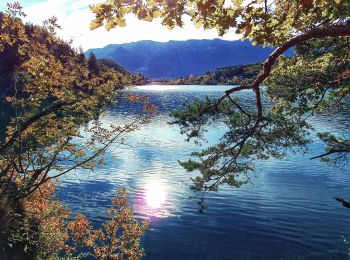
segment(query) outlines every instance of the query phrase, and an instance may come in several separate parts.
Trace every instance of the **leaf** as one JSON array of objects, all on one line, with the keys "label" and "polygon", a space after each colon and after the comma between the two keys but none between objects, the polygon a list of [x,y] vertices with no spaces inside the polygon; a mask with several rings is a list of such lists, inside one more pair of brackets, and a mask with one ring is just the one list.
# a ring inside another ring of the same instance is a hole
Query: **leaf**
[{"label": "leaf", "polygon": [[160,10],[156,10],[154,11],[153,12],[153,17],[156,18],[161,17],[162,13]]},{"label": "leaf", "polygon": [[233,4],[237,6],[238,6],[242,5],[243,1],[244,0],[232,0]]},{"label": "leaf", "polygon": [[194,23],[195,26],[198,30],[202,25],[202,21],[200,20],[196,20]]}]

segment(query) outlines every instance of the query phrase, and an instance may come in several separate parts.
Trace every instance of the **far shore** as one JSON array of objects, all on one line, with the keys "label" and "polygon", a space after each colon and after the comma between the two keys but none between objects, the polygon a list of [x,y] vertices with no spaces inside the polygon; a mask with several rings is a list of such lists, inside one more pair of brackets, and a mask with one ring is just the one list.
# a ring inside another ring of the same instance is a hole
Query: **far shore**
[{"label": "far shore", "polygon": [[[150,80],[152,81],[147,81],[143,84],[141,85],[194,85],[213,86],[211,85],[224,86],[231,85],[233,86],[238,84],[236,84],[231,83],[221,84],[200,84],[196,83],[190,84],[183,84],[176,82],[172,80]],[[241,83],[237,83],[239,84]]]}]

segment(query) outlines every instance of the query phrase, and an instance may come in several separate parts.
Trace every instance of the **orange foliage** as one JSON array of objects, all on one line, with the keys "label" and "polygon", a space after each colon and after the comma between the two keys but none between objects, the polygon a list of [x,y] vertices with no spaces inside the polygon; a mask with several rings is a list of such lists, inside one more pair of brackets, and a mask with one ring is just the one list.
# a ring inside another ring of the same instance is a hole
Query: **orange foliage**
[{"label": "orange foliage", "polygon": [[151,115],[155,114],[157,110],[157,106],[152,103],[151,99],[147,96],[141,96],[129,95],[128,98],[131,103],[143,103],[143,107],[144,111],[150,114]]},{"label": "orange foliage", "polygon": [[48,257],[54,255],[79,256],[78,250],[80,255],[90,255],[100,259],[141,259],[144,255],[144,251],[140,244],[140,239],[148,228],[148,222],[141,223],[134,218],[133,211],[129,204],[127,199],[128,193],[124,188],[118,190],[117,195],[112,201],[112,206],[107,212],[109,220],[104,223],[102,228],[95,230],[90,221],[83,215],[77,214],[73,220],[70,220],[71,214],[55,197],[55,190],[57,186],[57,181],[49,181],[44,184],[29,196],[22,201],[26,216],[31,222],[38,223],[39,227],[40,241],[40,257]]}]

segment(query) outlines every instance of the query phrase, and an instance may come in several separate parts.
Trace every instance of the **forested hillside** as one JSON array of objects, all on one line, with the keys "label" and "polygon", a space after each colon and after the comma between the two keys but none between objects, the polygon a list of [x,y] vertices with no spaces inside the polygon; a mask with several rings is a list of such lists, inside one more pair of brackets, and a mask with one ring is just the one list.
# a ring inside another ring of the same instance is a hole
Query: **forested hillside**
[{"label": "forested hillside", "polygon": [[225,67],[208,71],[204,75],[198,76],[194,76],[192,75],[188,77],[169,81],[170,84],[183,85],[202,85],[237,84],[242,84],[251,83],[258,74],[261,69],[262,64],[259,63],[255,64],[241,65]]},{"label": "forested hillside", "polygon": [[[132,74],[118,64],[111,60],[105,59],[97,60],[93,54],[86,59],[84,54],[75,50],[67,43],[56,38],[54,42],[50,37],[54,36],[47,29],[31,24],[25,24],[23,27],[23,34],[29,42],[37,41],[38,46],[42,47],[41,54],[46,51],[53,55],[42,61],[36,60],[38,66],[46,66],[47,73],[50,73],[50,69],[55,69],[48,66],[50,62],[59,62],[62,66],[69,65],[73,72],[81,68],[89,69],[89,78],[94,75],[103,77],[106,73],[112,73],[109,69],[113,69],[116,77],[124,77],[126,81],[118,87],[124,84],[141,84],[144,80],[144,76],[137,74]],[[13,95],[17,90],[17,94],[23,94],[23,86],[25,82],[32,80],[28,72],[20,70],[22,66],[29,66],[25,61],[30,57],[29,52],[32,51],[31,48],[39,48],[28,43],[22,46],[18,43],[11,46],[0,45],[0,96]],[[83,76],[77,73],[73,88],[77,90],[80,88],[79,83]],[[0,12],[0,22],[3,23],[3,18],[4,14]],[[2,34],[6,32],[6,28],[1,28],[0,33]],[[45,71],[43,71],[40,75],[44,75]]]}]

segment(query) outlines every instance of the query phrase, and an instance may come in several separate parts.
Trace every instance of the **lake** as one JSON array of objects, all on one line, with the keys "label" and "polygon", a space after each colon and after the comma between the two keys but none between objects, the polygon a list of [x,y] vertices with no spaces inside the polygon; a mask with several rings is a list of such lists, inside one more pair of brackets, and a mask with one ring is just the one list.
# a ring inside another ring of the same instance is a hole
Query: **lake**
[{"label": "lake", "polygon": [[[252,174],[252,182],[238,189],[224,186],[216,193],[209,194],[206,200],[208,207],[202,215],[196,208],[196,200],[188,198],[194,195],[189,189],[190,179],[194,174],[188,173],[178,164],[178,160],[189,158],[190,153],[199,149],[196,145],[184,141],[185,136],[181,135],[178,126],[168,125],[170,111],[183,108],[183,104],[205,96],[218,97],[229,87],[222,86],[142,86],[130,90],[135,94],[148,95],[158,107],[158,113],[149,124],[126,136],[126,142],[134,148],[123,148],[111,147],[106,154],[106,164],[97,168],[93,173],[82,170],[70,173],[61,178],[61,186],[57,196],[75,212],[84,214],[97,225],[105,220],[105,210],[112,205],[110,201],[118,187],[126,186],[130,193],[130,200],[136,211],[137,217],[151,219],[150,228],[142,241],[147,254],[145,259],[347,259],[347,247],[343,240],[343,236],[350,241],[350,210],[337,203],[333,197],[342,197],[350,199],[350,167],[334,168],[309,158],[322,152],[323,144],[317,140],[309,148],[312,153],[291,155],[285,160],[270,160],[257,163],[256,172]],[[345,115],[339,116],[319,116],[313,119],[316,130],[339,132],[345,135],[350,134],[349,116]],[[103,115],[102,120],[108,123],[120,123],[136,114],[132,106],[122,103],[112,108]],[[209,126],[208,144],[216,142],[225,130],[221,124]],[[243,93],[241,98],[249,100],[249,93]]]}]

